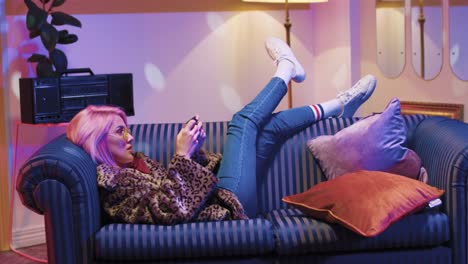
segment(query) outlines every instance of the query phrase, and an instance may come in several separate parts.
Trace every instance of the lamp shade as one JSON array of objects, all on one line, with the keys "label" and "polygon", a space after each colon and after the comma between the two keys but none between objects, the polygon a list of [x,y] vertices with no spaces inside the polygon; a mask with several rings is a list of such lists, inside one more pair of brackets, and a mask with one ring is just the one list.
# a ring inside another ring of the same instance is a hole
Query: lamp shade
[{"label": "lamp shade", "polygon": [[[283,0],[241,0],[244,2],[250,2],[267,3],[284,3],[287,1]],[[317,3],[326,2],[329,0],[289,0],[288,3]]]}]

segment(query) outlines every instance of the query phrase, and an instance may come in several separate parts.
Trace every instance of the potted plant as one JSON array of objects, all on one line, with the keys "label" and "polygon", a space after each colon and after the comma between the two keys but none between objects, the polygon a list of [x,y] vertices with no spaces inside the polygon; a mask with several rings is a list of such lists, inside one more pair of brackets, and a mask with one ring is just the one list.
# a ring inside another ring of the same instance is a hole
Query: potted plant
[{"label": "potted plant", "polygon": [[58,76],[59,73],[67,70],[68,64],[67,58],[64,52],[56,48],[57,44],[70,44],[76,42],[79,38],[74,34],[69,34],[68,30],[58,30],[55,26],[69,25],[81,28],[81,22],[76,18],[66,13],[54,10],[56,8],[62,6],[66,0],[39,0],[40,4],[38,5],[31,0],[23,0],[28,8],[26,19],[26,25],[29,32],[30,40],[40,36],[43,45],[48,52],[48,56],[34,53],[28,58],[28,62],[37,63],[36,68],[36,73],[38,77],[51,77]]}]

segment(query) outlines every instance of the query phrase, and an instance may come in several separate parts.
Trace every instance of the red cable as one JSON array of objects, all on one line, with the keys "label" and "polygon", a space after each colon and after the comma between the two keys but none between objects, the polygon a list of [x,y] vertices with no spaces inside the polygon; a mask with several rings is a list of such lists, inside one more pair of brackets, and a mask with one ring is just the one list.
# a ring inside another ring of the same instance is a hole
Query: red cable
[{"label": "red cable", "polygon": [[16,178],[17,174],[16,170],[17,154],[18,139],[20,122],[17,122],[16,127],[16,135],[14,151],[14,155],[13,174],[11,186],[10,195],[11,196],[10,203],[10,232],[9,241],[10,249],[17,254],[34,261],[42,263],[48,263],[48,260],[34,257],[27,254],[18,250],[13,246],[12,241],[13,218],[14,194],[15,194],[14,189],[16,185]]}]

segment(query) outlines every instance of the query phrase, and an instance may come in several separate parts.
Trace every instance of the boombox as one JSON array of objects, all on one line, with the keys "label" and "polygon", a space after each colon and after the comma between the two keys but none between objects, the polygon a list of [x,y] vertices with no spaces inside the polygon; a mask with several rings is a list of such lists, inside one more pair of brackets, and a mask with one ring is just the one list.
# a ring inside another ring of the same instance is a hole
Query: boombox
[{"label": "boombox", "polygon": [[[117,106],[123,109],[128,116],[134,115],[133,94],[133,85],[132,74],[128,73],[116,74],[102,74],[96,75],[89,69],[75,69],[65,72],[66,76],[60,75],[59,77],[47,78],[20,78],[20,93],[21,121],[25,123],[37,124],[38,123],[54,123],[67,122],[71,120],[75,114],[89,105],[110,105]],[[70,76],[69,73],[82,73],[87,72],[91,75],[80,75]]]}]

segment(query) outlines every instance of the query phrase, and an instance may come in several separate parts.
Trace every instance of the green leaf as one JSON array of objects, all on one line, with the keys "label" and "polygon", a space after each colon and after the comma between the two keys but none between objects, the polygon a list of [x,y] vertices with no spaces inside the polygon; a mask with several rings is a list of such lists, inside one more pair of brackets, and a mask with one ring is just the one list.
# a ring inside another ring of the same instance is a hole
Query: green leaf
[{"label": "green leaf", "polygon": [[52,6],[55,7],[62,6],[60,5],[64,4],[65,0],[54,0]]},{"label": "green leaf", "polygon": [[59,37],[58,42],[60,44],[69,44],[74,43],[78,41],[78,36],[74,34],[70,34],[69,35],[68,30],[61,30],[57,33],[59,33]]},{"label": "green leaf", "polygon": [[55,77],[56,75],[56,74],[53,69],[51,62],[47,61],[42,61],[38,63],[36,67],[36,73],[38,77]]},{"label": "green leaf", "polygon": [[28,30],[33,31],[39,30],[44,23],[46,22],[48,14],[43,10],[39,8],[37,6],[32,8],[27,12],[26,19],[26,23]]},{"label": "green leaf", "polygon": [[61,30],[57,33],[59,34],[59,39],[67,37],[69,35],[68,30]]},{"label": "green leaf", "polygon": [[57,30],[53,26],[48,23],[45,23],[41,28],[41,40],[45,48],[50,52],[55,49],[56,43],[57,45],[59,35]]},{"label": "green leaf", "polygon": [[64,24],[71,25],[77,27],[81,27],[82,25],[80,21],[76,18],[72,16],[62,12],[60,12],[56,11],[58,12],[53,12],[51,13],[52,19],[51,23],[54,25],[66,25]]},{"label": "green leaf", "polygon": [[50,53],[50,57],[57,72],[62,72],[66,70],[68,65],[68,62],[66,56],[64,52],[58,49],[55,49]]},{"label": "green leaf", "polygon": [[35,54],[33,54],[29,57],[27,61],[33,63],[33,62],[48,61],[48,59],[45,55],[39,54],[33,53]]},{"label": "green leaf", "polygon": [[24,0],[25,3],[28,8],[28,9],[39,8],[32,0]]},{"label": "green leaf", "polygon": [[68,35],[64,37],[59,37],[58,43],[63,44],[70,44],[74,43],[78,41],[78,39],[77,35],[73,34],[69,34],[71,35]]},{"label": "green leaf", "polygon": [[30,31],[29,36],[30,39],[33,39],[37,37],[38,36],[40,36],[41,32],[38,30],[33,30],[35,31]]}]

